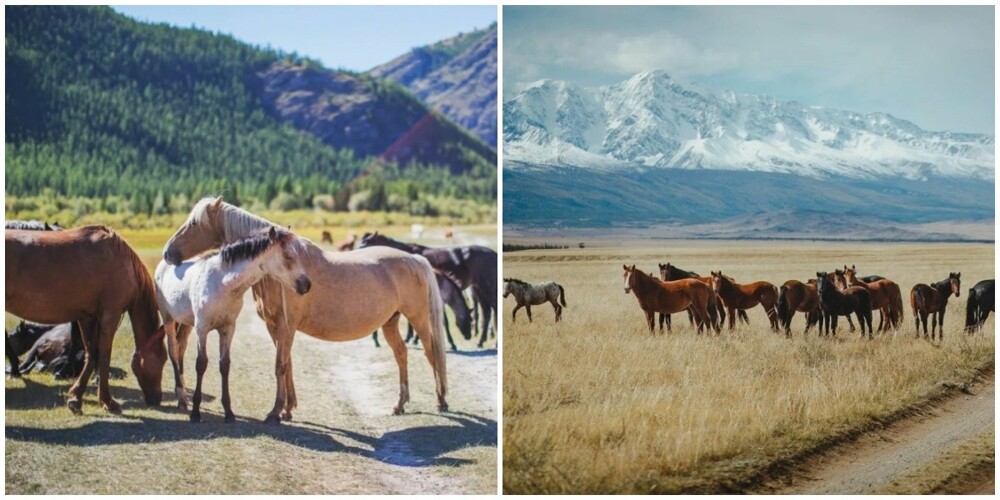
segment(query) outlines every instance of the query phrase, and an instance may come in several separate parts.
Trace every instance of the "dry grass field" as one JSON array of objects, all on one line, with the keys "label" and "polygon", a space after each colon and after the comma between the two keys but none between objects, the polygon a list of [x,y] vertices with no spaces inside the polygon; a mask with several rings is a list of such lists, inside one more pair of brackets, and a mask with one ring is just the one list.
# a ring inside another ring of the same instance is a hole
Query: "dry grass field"
[{"label": "dry grass field", "polygon": [[[640,493],[737,492],[751,489],[779,466],[943,392],[942,383],[967,381],[994,361],[994,320],[992,315],[983,332],[972,337],[963,333],[966,291],[980,280],[994,276],[994,246],[981,244],[899,244],[763,242],[666,242],[662,241],[580,249],[524,251],[504,255],[504,275],[534,282],[553,280],[565,286],[567,303],[561,323],[555,324],[552,308],[547,304],[533,307],[534,323],[529,325],[523,310],[512,324],[513,298],[504,299],[503,488],[506,493]],[[703,274],[719,269],[741,282],[767,280],[778,285],[789,279],[803,280],[844,265],[856,265],[860,274],[880,274],[897,281],[907,298],[904,325],[898,332],[878,335],[872,342],[848,331],[842,318],[836,339],[802,335],[804,315],[795,315],[792,340],[771,332],[761,308],[749,311],[751,324],[720,335],[697,335],[684,314],[675,315],[673,334],[650,336],[634,295],[623,293],[622,264],[633,264],[650,273],[667,262]],[[952,271],[962,272],[962,297],[949,299],[943,343],[916,339],[907,293],[915,283],[942,280]]]},{"label": "dry grass field", "polygon": [[[190,424],[186,413],[177,410],[171,365],[164,366],[162,407],[147,408],[128,365],[134,345],[127,316],[115,337],[111,394],[123,404],[122,415],[111,415],[98,407],[94,381],[84,397],[83,416],[74,416],[66,409],[64,395],[71,382],[54,380],[50,373],[35,373],[5,382],[5,494],[335,494],[410,493],[493,494],[497,487],[497,351],[493,339],[484,350],[458,336],[455,340],[462,352],[448,352],[450,412],[437,412],[433,376],[420,346],[409,348],[410,402],[403,416],[390,414],[398,395],[398,369],[388,346],[376,349],[369,338],[343,343],[321,341],[299,333],[293,347],[294,372],[299,405],[292,422],[273,427],[261,423],[274,402],[274,347],[248,296],[236,329],[230,384],[237,423],[224,424],[221,407],[217,333],[210,333],[202,424]],[[158,261],[163,244],[172,230],[121,231],[152,268]],[[197,344],[193,337],[186,354],[185,376],[189,393],[194,387]],[[463,233],[495,242],[495,226],[462,229]],[[17,320],[8,314],[6,324],[9,329]],[[403,237],[403,227],[388,234]]]}]

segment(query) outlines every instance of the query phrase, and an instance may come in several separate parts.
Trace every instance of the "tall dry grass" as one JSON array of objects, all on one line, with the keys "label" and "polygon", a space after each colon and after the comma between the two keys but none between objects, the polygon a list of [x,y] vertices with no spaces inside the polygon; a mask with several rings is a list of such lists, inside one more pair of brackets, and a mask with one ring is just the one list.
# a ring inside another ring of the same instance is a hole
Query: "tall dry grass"
[{"label": "tall dry grass", "polygon": [[[970,337],[962,332],[966,291],[979,280],[993,276],[993,245],[749,243],[683,243],[652,247],[597,248],[526,252],[505,256],[504,275],[531,281],[554,280],[565,286],[568,305],[557,325],[550,305],[534,306],[534,323],[529,325],[523,312],[515,325],[510,322],[513,298],[504,302],[504,491],[509,493],[708,492],[739,491],[772,465],[919,402],[940,391],[940,382],[965,380],[994,359],[993,318],[982,334]],[[868,341],[848,332],[844,321],[836,339],[802,336],[804,318],[796,314],[792,340],[771,332],[763,309],[750,310],[751,325],[720,336],[696,335],[684,314],[674,316],[673,334],[650,337],[634,296],[623,293],[621,264],[634,264],[650,273],[665,261],[703,274],[720,269],[740,281],[767,280],[779,285],[788,279],[804,280],[817,272],[854,264],[863,274],[878,273],[897,281],[905,295],[915,283],[942,280],[950,271],[962,271],[963,296],[949,300],[944,343],[914,338],[913,316],[908,306],[902,330]]]}]

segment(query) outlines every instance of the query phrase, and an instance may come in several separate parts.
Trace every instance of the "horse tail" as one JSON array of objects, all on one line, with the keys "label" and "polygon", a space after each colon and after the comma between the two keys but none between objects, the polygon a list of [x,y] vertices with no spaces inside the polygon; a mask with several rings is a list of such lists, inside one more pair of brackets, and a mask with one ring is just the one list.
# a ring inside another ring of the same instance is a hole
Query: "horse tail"
[{"label": "horse tail", "polygon": [[966,312],[966,329],[970,330],[976,322],[976,311],[978,302],[977,300],[975,288],[970,288],[968,294]]},{"label": "horse tail", "polygon": [[425,273],[425,279],[428,290],[429,312],[429,323],[432,330],[431,355],[434,361],[434,366],[436,386],[440,407],[444,404],[447,387],[446,355],[445,346],[445,326],[444,305],[433,269],[425,259],[421,258]]},{"label": "horse tail", "polygon": [[564,289],[562,285],[557,284],[558,289],[559,287],[560,293],[560,302],[563,307],[567,306],[565,299],[565,294]]},{"label": "horse tail", "polygon": [[783,285],[779,288],[777,302],[777,308],[778,316],[782,326],[784,326],[788,315],[788,307],[787,286]]},{"label": "horse tail", "polygon": [[919,316],[919,312],[926,310],[924,297],[919,289],[915,288],[915,289],[911,291],[911,307],[913,310],[915,316]]},{"label": "horse tail", "polygon": [[898,285],[894,283],[893,286],[893,301],[895,312],[898,316],[895,320],[897,329],[901,325],[904,318],[904,307],[901,295],[901,291]]}]

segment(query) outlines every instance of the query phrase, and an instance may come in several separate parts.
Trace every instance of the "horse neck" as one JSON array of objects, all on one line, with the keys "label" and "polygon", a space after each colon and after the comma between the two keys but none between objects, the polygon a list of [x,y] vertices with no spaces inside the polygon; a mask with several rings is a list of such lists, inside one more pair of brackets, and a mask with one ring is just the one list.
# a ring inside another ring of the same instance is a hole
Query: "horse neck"
[{"label": "horse neck", "polygon": [[951,287],[950,278],[939,282],[933,283],[930,286],[941,295],[944,300],[948,299],[952,293]]},{"label": "horse neck", "polygon": [[725,278],[720,278],[720,286],[718,294],[729,301],[737,297],[742,297],[744,294],[738,285]]},{"label": "horse neck", "polygon": [[148,343],[153,342],[160,323],[159,309],[155,289],[155,285],[150,274],[137,254],[122,240],[116,235],[132,271],[133,277],[132,282],[136,284],[133,294],[132,302],[127,311],[131,321],[136,350],[144,349]]},{"label": "horse neck", "polygon": [[865,282],[858,279],[856,275],[851,277],[853,278],[849,280],[845,277],[845,284],[847,287],[856,286],[863,288],[870,291],[870,284]]},{"label": "horse neck", "polygon": [[644,292],[656,288],[655,282],[652,278],[638,271],[633,271],[634,280],[634,284],[632,287],[635,291]]}]

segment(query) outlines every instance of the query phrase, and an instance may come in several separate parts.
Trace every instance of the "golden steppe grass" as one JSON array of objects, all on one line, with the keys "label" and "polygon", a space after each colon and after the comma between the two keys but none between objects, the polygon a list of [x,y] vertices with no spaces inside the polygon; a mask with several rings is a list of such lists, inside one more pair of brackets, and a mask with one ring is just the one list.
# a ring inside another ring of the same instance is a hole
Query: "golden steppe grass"
[{"label": "golden steppe grass", "polygon": [[[568,305],[558,325],[548,304],[533,307],[533,325],[521,310],[517,323],[511,323],[512,297],[504,300],[503,477],[505,493],[662,493],[746,491],[775,467],[940,393],[942,381],[965,381],[994,361],[993,317],[980,335],[963,334],[965,298],[969,287],[995,274],[993,244],[867,244],[859,243],[689,242],[649,243],[598,248],[515,252],[504,256],[504,275],[534,282],[553,280],[565,286]],[[749,311],[751,325],[720,335],[696,335],[684,314],[675,315],[673,334],[649,336],[635,298],[623,292],[621,264],[634,264],[650,273],[667,262],[703,274],[719,269],[740,281],[767,280],[778,285],[789,279],[803,280],[844,265],[856,265],[861,274],[881,274],[898,282],[908,303],[902,329],[868,341],[848,332],[844,320],[836,339],[801,334],[805,322],[800,312],[793,321],[793,339],[771,332],[762,308]],[[949,300],[943,343],[916,339],[907,294],[915,283],[942,280],[952,271],[962,271],[962,298]]]}]

